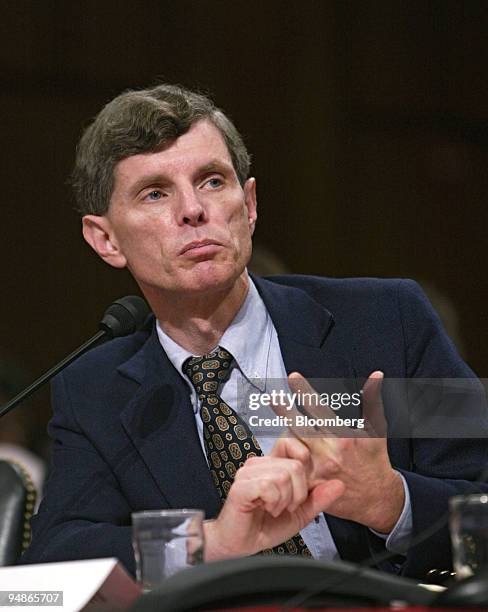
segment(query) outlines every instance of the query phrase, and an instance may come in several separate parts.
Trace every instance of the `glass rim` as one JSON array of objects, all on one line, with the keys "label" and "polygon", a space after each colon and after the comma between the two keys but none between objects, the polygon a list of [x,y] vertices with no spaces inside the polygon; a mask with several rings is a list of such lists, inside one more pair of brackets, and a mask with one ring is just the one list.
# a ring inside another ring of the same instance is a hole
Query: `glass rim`
[{"label": "glass rim", "polygon": [[196,516],[201,515],[204,519],[204,511],[200,509],[186,508],[181,509],[173,509],[151,510],[138,511],[131,513],[132,519],[151,518],[166,517],[170,518],[185,517]]}]

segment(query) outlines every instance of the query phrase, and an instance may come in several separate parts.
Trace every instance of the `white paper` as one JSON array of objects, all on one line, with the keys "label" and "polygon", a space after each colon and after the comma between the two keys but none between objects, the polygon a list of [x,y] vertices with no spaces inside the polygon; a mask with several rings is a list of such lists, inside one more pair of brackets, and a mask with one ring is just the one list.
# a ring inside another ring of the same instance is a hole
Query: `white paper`
[{"label": "white paper", "polygon": [[0,606],[0,612],[11,609],[20,612],[78,612],[82,610],[89,612],[120,611],[127,610],[142,592],[141,588],[129,575],[117,559],[102,559],[14,566],[0,568],[0,591],[63,591],[63,606],[31,606],[27,605],[9,606]]}]

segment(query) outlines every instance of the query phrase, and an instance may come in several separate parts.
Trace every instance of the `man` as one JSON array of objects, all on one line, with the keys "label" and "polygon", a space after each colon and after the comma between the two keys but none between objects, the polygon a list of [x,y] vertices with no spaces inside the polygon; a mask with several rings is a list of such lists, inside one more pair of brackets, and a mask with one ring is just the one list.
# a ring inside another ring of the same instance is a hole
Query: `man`
[{"label": "man", "polygon": [[[336,280],[289,276],[270,280],[250,279],[246,270],[256,218],[256,181],[249,177],[249,157],[235,127],[209,99],[179,87],[162,85],[149,90],[122,94],[103,109],[80,141],[73,181],[83,220],[83,236],[102,259],[115,268],[129,268],[156,316],[143,331],[93,350],[55,380],[53,396],[55,412],[49,428],[54,441],[53,471],[39,515],[33,521],[34,538],[26,562],[116,556],[133,572],[134,562],[130,542],[130,512],[163,507],[196,507],[205,509],[206,559],[218,559],[268,550],[359,561],[384,548],[398,554],[390,566],[420,577],[432,566],[445,566],[450,547],[446,528],[433,535],[429,543],[410,549],[410,540],[431,524],[432,517],[445,511],[449,496],[469,489],[487,453],[476,439],[468,445],[450,440],[363,438],[280,440],[273,449],[268,439],[255,439],[233,407],[237,385],[259,380],[289,378],[292,390],[306,389],[306,378],[348,378],[363,386],[364,410],[372,415],[381,405],[381,377],[471,377],[417,286],[410,281]],[[387,422],[397,419],[396,406],[385,406]]]}]

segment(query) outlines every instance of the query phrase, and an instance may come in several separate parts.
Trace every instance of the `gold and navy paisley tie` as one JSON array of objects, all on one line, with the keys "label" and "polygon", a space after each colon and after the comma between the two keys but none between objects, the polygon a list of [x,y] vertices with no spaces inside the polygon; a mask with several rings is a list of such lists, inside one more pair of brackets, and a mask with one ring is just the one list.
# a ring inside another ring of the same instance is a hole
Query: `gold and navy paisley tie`
[{"label": "gold and navy paisley tie", "polygon": [[[262,451],[255,437],[247,425],[231,407],[223,401],[217,393],[219,386],[228,378],[233,357],[228,351],[219,347],[213,352],[203,356],[188,358],[183,365],[183,371],[190,379],[197,392],[200,403],[200,412],[203,423],[204,444],[212,477],[218,490],[223,504],[227,496],[237,471],[249,457],[262,456]],[[263,554],[285,554],[311,556],[310,552],[299,533],[284,543],[272,549],[263,550]]]}]

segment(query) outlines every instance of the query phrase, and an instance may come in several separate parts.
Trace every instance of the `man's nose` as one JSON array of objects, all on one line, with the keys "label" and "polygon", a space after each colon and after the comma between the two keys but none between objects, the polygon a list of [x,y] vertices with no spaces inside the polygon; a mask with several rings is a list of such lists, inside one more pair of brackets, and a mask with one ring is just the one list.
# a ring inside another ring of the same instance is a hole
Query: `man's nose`
[{"label": "man's nose", "polygon": [[178,216],[178,222],[182,225],[186,224],[196,226],[203,224],[207,221],[207,214],[198,194],[193,190],[189,190],[181,194],[179,211]]}]

